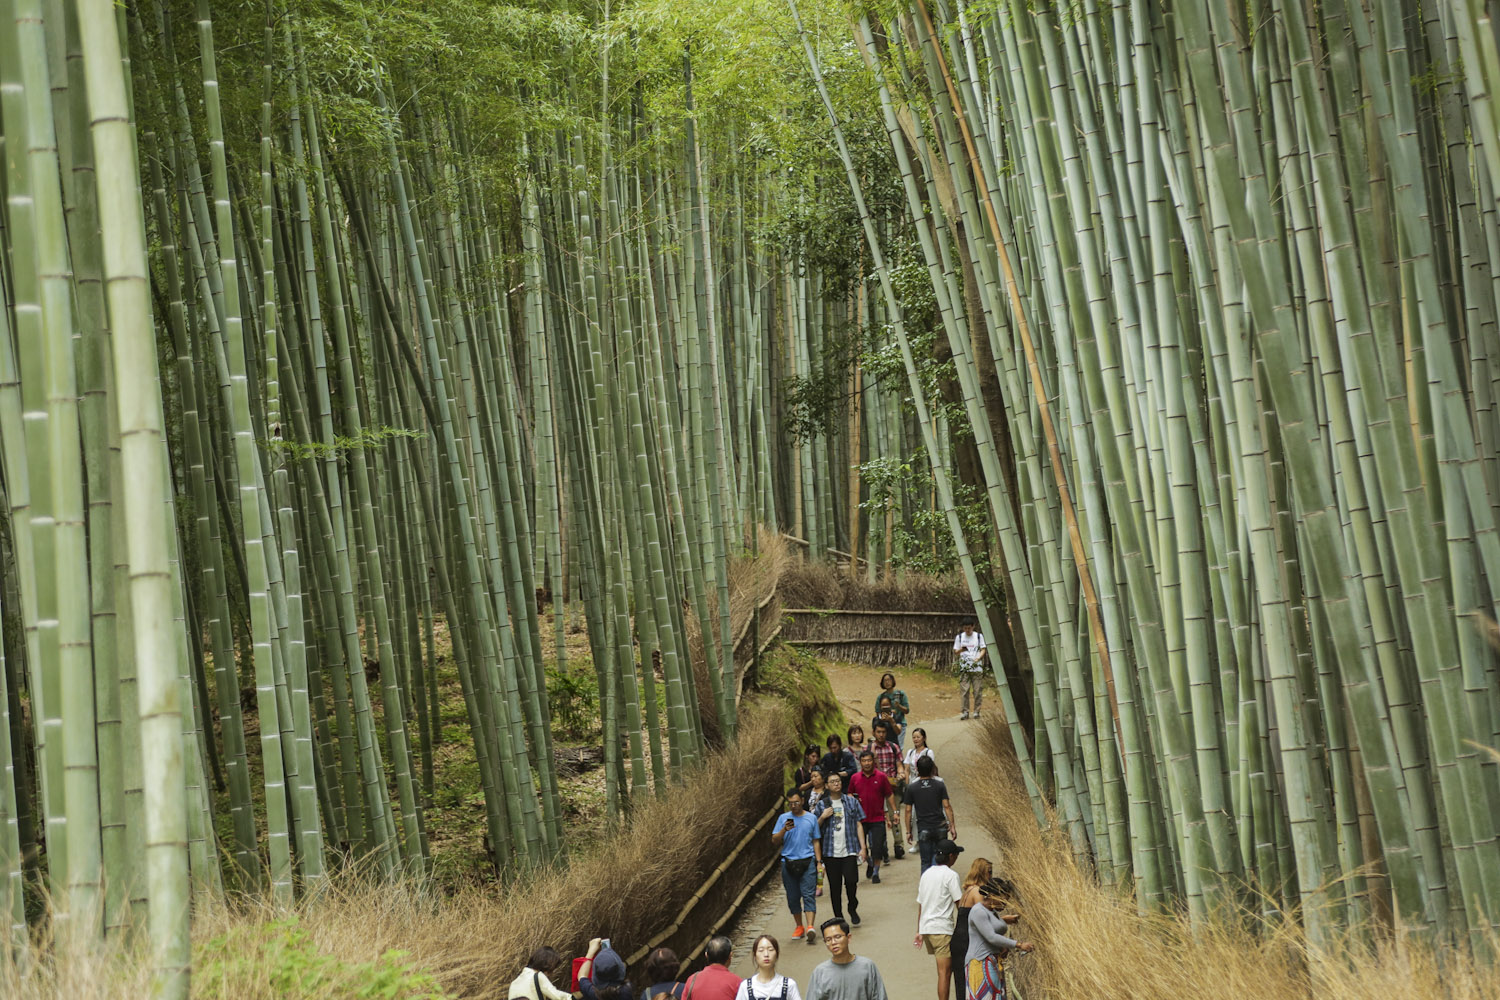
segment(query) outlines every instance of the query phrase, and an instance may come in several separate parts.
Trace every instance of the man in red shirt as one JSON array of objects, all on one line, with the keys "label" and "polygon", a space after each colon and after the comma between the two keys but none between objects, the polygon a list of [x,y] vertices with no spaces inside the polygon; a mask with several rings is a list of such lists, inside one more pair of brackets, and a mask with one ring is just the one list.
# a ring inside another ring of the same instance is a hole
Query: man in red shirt
[{"label": "man in red shirt", "polygon": [[864,814],[862,822],[868,854],[867,877],[874,884],[880,883],[879,870],[882,862],[889,859],[886,844],[886,817],[885,808],[888,802],[894,813],[893,787],[887,775],[875,767],[876,757],[872,750],[865,750],[860,757],[861,770],[850,779],[850,789],[859,801]]},{"label": "man in red shirt", "polygon": [[732,957],[733,942],[728,937],[717,935],[709,939],[704,951],[704,957],[710,963],[702,970],[687,979],[685,995],[693,1000],[734,1000],[737,992],[745,980],[727,969]]}]

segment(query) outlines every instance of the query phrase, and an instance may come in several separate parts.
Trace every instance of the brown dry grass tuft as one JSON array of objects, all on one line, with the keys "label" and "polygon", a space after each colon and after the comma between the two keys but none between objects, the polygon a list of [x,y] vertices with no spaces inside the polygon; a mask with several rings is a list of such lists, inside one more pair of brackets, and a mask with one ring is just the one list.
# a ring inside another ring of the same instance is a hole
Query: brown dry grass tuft
[{"label": "brown dry grass tuft", "polygon": [[[780,533],[758,528],[757,553],[753,558],[747,553],[731,558],[728,569],[731,637],[736,641],[736,663],[741,672],[748,657],[748,636],[745,642],[740,641],[762,601],[774,595],[793,557],[784,538]],[[690,607],[685,617],[689,650],[695,675],[695,683],[706,740],[711,747],[723,746],[723,736],[717,724],[717,710],[713,703],[702,639],[701,625]],[[775,599],[762,614],[762,637],[766,636],[779,616],[779,603]],[[711,633],[717,635],[719,596],[716,590],[707,594]]]},{"label": "brown dry grass tuft", "polygon": [[[501,997],[534,948],[547,943],[567,956],[581,954],[592,936],[611,937],[617,950],[627,957],[673,919],[699,885],[780,794],[778,782],[795,735],[785,704],[769,700],[748,706],[741,714],[741,735],[733,752],[714,754],[685,784],[637,805],[628,823],[594,850],[573,858],[567,867],[536,871],[500,888],[466,887],[447,897],[413,883],[372,883],[356,876],[336,878],[326,892],[298,904],[295,915],[317,952],[349,966],[379,963],[389,951],[403,952],[402,964],[431,975],[448,991],[461,997]],[[53,961],[24,978],[15,964],[0,954],[0,996],[22,1000],[91,1000],[148,993],[140,955],[120,947],[93,956]],[[195,915],[195,941],[242,934],[254,941],[257,930],[284,916],[258,898],[200,909]],[[250,969],[211,994],[245,1000],[273,1000],[268,970]]]},{"label": "brown dry grass tuft", "polygon": [[972,614],[973,606],[964,583],[959,576],[930,576],[913,573],[872,583],[828,563],[798,562],[787,566],[782,574],[780,593],[783,606],[790,608],[905,611],[909,610],[952,611],[955,615]]},{"label": "brown dry grass tuft", "polygon": [[1021,899],[1020,938],[1036,942],[1037,951],[1010,964],[1025,1000],[1089,997],[1093,1000],[1155,1000],[1178,997],[1371,1000],[1445,997],[1454,1000],[1500,1000],[1500,968],[1476,962],[1466,951],[1436,946],[1402,934],[1372,946],[1357,942],[1351,934],[1327,955],[1311,955],[1299,926],[1288,923],[1268,928],[1249,912],[1227,913],[1196,929],[1181,915],[1140,915],[1128,894],[1105,887],[1074,860],[1067,836],[1057,829],[1039,830],[1017,771],[1009,733],[1001,720],[991,719],[980,728],[981,760],[998,762],[998,768],[971,763],[961,775],[977,802],[978,820],[992,835],[1001,852],[995,870],[1014,881]]}]

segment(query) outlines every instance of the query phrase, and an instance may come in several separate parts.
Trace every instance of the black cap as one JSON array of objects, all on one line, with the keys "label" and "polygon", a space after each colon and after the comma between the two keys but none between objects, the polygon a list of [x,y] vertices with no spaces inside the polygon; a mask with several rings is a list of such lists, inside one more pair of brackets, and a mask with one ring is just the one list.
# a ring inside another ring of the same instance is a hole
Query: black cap
[{"label": "black cap", "polygon": [[936,854],[940,856],[956,855],[962,853],[964,849],[960,846],[950,839],[944,839],[938,843]]}]

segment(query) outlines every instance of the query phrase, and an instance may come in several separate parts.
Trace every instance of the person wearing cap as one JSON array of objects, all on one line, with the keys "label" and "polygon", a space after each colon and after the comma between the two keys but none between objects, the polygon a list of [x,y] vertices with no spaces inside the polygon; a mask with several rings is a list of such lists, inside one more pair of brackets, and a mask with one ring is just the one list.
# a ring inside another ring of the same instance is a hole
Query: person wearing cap
[{"label": "person wearing cap", "polygon": [[987,647],[983,634],[977,631],[974,619],[966,619],[962,625],[962,629],[955,637],[953,649],[958,655],[958,664],[961,711],[961,720],[969,719],[969,701],[972,692],[974,718],[979,719],[983,690],[983,661],[986,655]]},{"label": "person wearing cap", "polygon": [[579,969],[578,977],[579,994],[586,1000],[633,1000],[633,990],[626,977],[626,966],[620,955],[611,948],[606,940],[598,937],[591,939],[585,960]]},{"label": "person wearing cap", "polygon": [[887,1000],[887,995],[882,978],[874,962],[867,957],[854,954],[850,948],[851,929],[849,923],[840,917],[823,922],[820,929],[831,958],[814,968],[809,979],[807,1000]]},{"label": "person wearing cap", "polygon": [[688,978],[686,982],[685,1000],[734,1000],[743,981],[742,977],[730,971],[728,967],[732,959],[733,943],[729,938],[722,935],[716,935],[710,938],[704,950],[704,956],[709,963],[704,969]]},{"label": "person wearing cap", "polygon": [[969,944],[965,959],[965,1000],[1006,1000],[1005,957],[1012,949],[1030,953],[1035,948],[1031,942],[1016,940],[1008,936],[1010,926],[1020,920],[1019,914],[1005,910],[1014,888],[1003,879],[996,879],[980,887],[981,905],[973,907],[969,916]]},{"label": "person wearing cap", "polygon": [[937,843],[933,864],[922,873],[917,892],[917,932],[914,945],[925,946],[927,953],[934,956],[938,981],[938,1000],[948,1000],[952,968],[951,944],[956,925],[957,905],[962,896],[960,881],[952,866],[963,849],[949,838]]}]

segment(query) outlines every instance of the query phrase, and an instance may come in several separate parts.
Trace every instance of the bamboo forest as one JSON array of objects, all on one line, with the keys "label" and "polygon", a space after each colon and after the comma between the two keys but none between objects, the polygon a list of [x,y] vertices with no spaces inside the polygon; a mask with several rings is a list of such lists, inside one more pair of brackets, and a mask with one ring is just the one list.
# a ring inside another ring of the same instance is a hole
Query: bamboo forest
[{"label": "bamboo forest", "polygon": [[[975,780],[1014,776],[1022,815],[1127,915],[1270,936],[1295,927],[1299,976],[1325,956],[1421,945],[1443,962],[1492,963],[1500,949],[1500,32],[1490,0],[1115,0],[0,0],[0,959],[23,984],[75,952],[139,961],[154,997],[212,996],[204,915],[251,907],[270,921],[360,884],[403,887],[440,912],[455,841],[477,858],[463,877],[492,895],[580,864],[745,743],[776,648],[757,633],[768,549],[868,586],[946,579],[987,636],[996,751]],[[580,821],[571,744],[597,755],[597,802]],[[715,868],[707,863],[630,944],[644,944]],[[763,807],[715,832],[723,854],[749,834]],[[1066,963],[1069,938],[1028,929]],[[784,793],[782,763],[753,779]],[[459,774],[473,790],[442,806]]]}]

